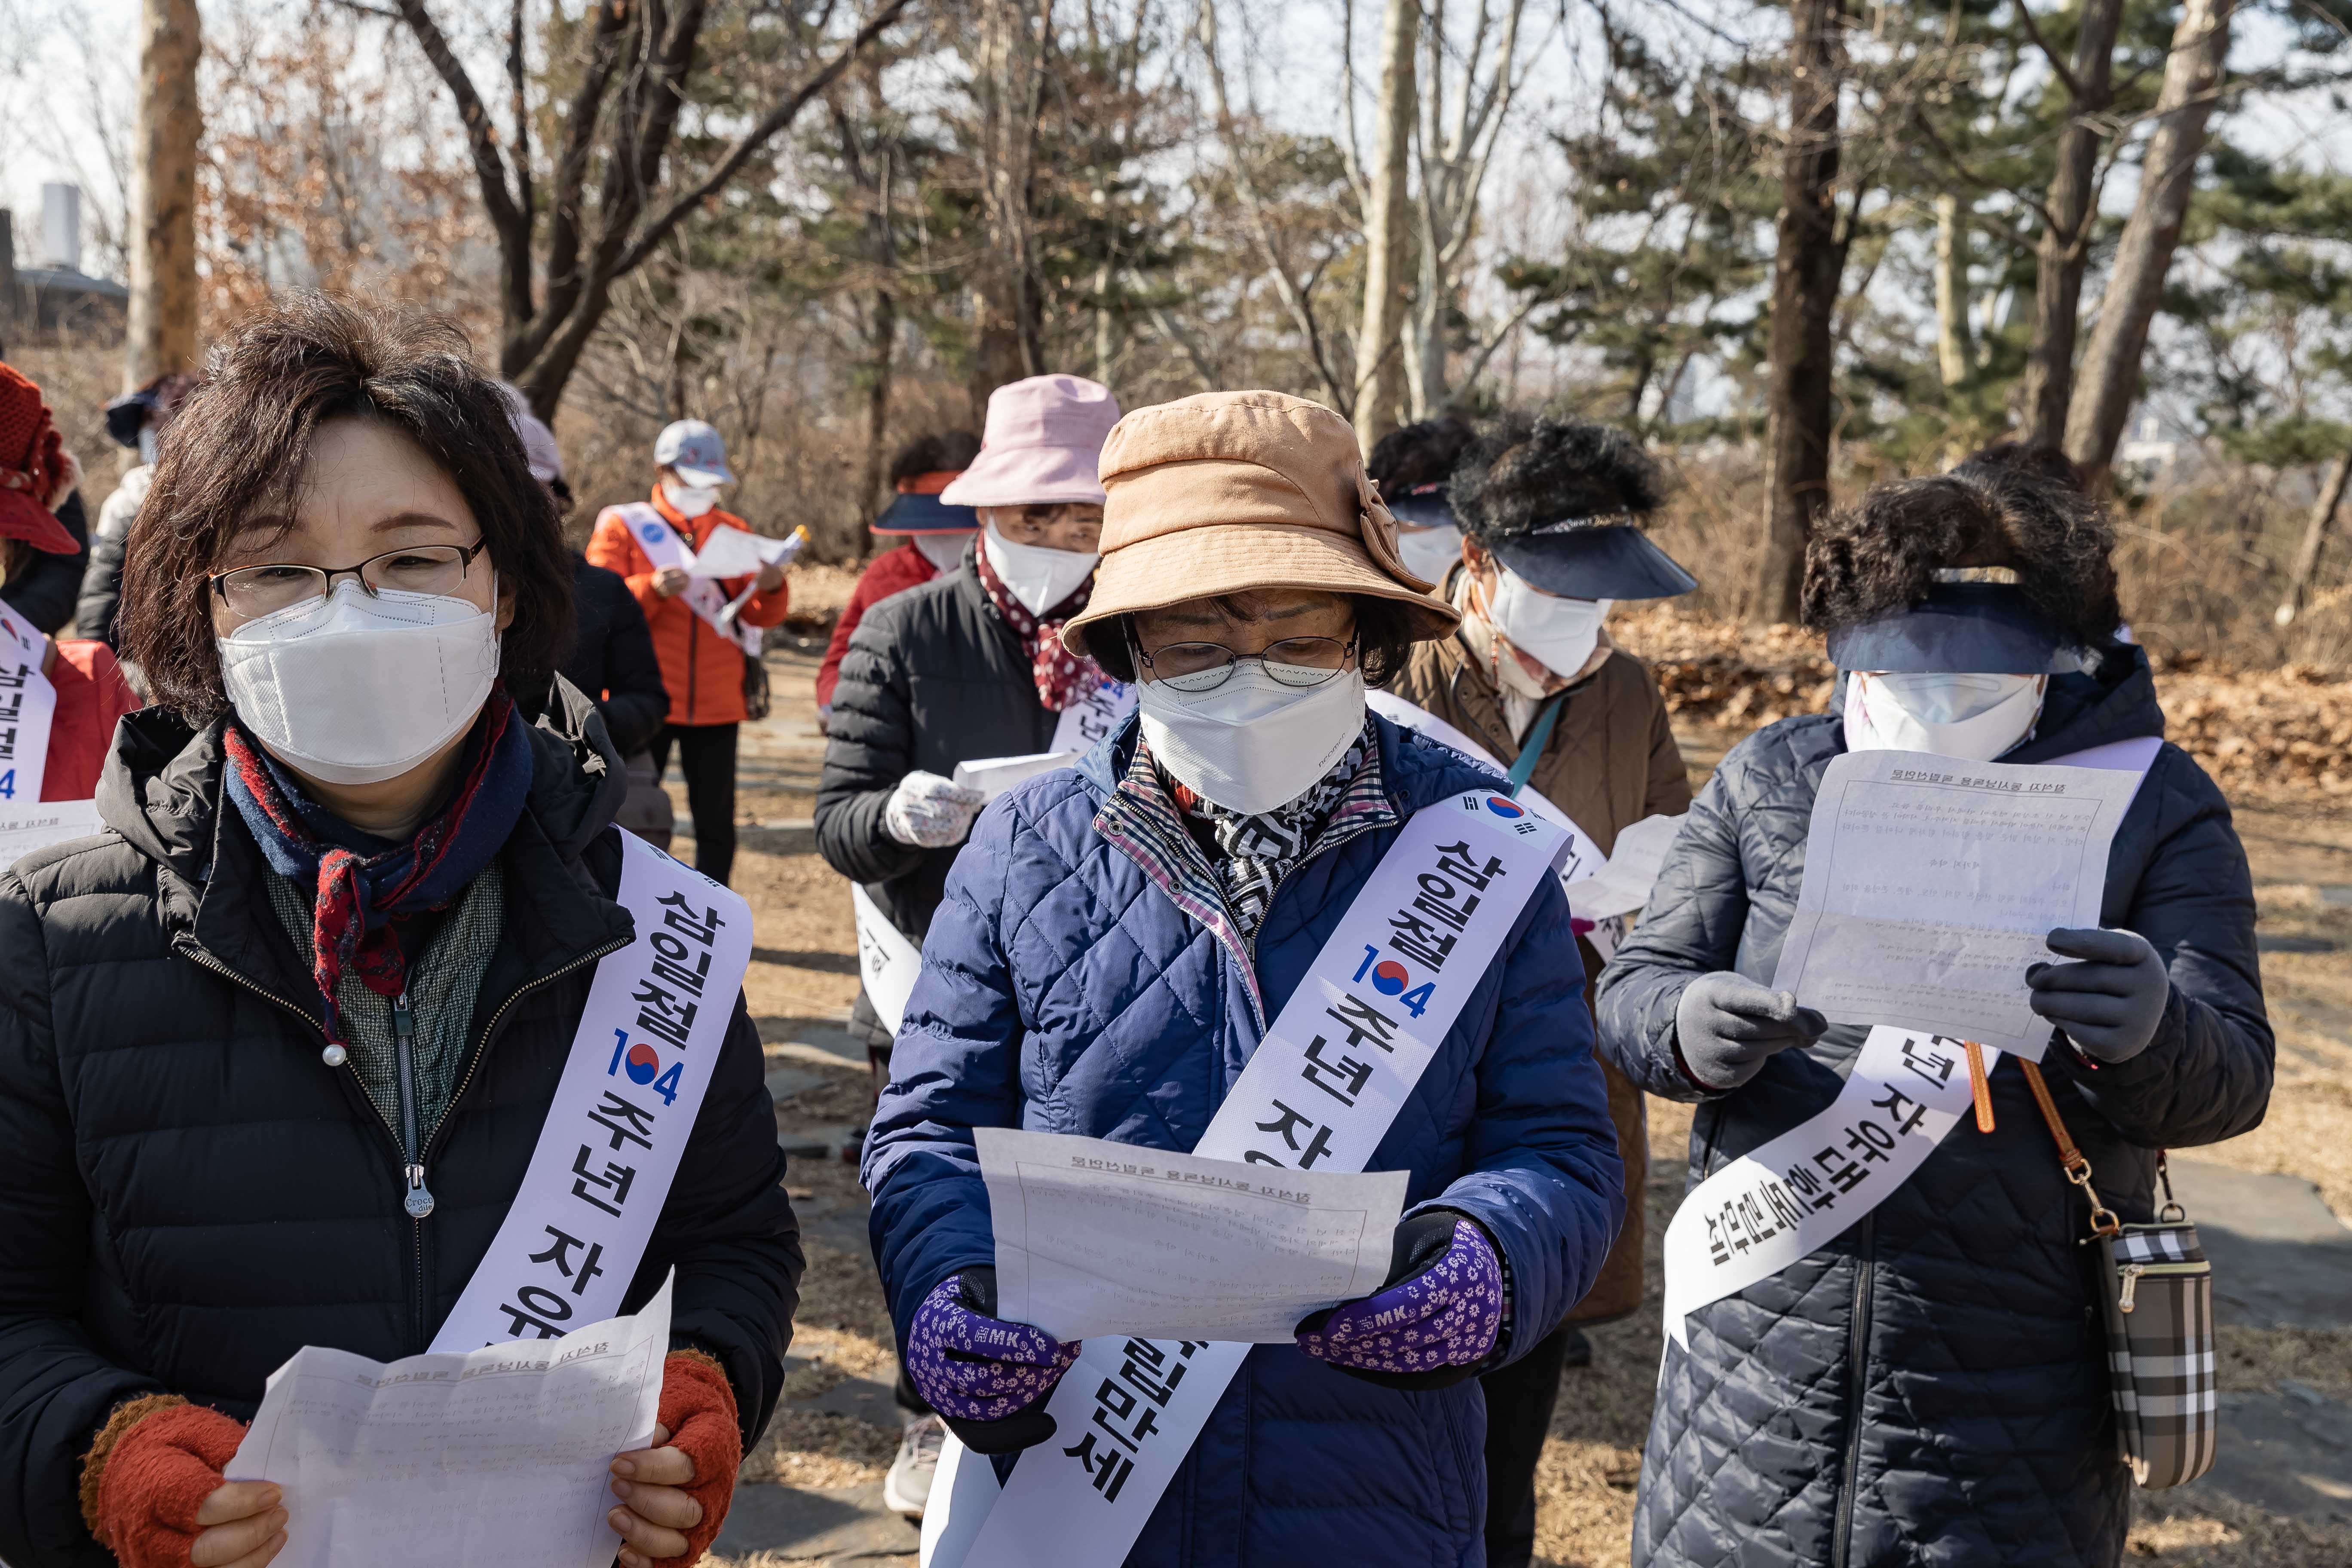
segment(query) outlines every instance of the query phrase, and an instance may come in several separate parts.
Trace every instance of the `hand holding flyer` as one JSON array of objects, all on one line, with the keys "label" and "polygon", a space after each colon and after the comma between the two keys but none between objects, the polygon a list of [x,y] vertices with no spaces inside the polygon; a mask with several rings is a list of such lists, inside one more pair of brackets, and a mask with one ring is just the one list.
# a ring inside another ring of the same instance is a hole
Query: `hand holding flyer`
[{"label": "hand holding flyer", "polygon": [[1894,1026],[1973,1040],[2039,1061],[2051,1032],[2028,1004],[2027,968],[2052,957],[2044,938],[2053,928],[2097,926],[2111,840],[2139,784],[2137,773],[2102,768],[1969,763],[1923,753],[1872,750],[1832,760],[1816,795],[1799,900],[1772,984],[1840,1023]]}]

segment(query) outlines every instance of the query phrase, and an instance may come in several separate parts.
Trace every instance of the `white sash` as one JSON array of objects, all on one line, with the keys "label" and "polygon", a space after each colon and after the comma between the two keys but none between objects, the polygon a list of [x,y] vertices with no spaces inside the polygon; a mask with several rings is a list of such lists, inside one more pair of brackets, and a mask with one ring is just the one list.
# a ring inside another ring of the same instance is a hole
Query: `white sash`
[{"label": "white sash", "polygon": [[580,1326],[617,1316],[664,1205],[732,1017],[753,944],[751,911],[742,898],[625,831],[618,900],[635,921],[635,941],[599,961],[569,1057],[521,1184],[496,1237],[430,1349],[460,1352],[520,1338],[559,1339]]},{"label": "white sash", "polygon": [[[1420,810],[1405,824],[1254,1053],[1192,1153],[1285,1168],[1362,1171],[1566,843],[1567,834],[1499,795],[1476,789]],[[950,1517],[925,1521],[923,1568],[1111,1568],[1122,1562],[1252,1348],[1249,1344],[1131,1340],[1088,1340],[1046,1405],[1057,1426],[1054,1439],[1025,1451],[1000,1495],[988,1464],[968,1461],[951,1436],[930,1505]]]},{"label": "white sash", "polygon": [[867,1000],[885,1026],[894,1037],[902,1022],[905,1006],[919,973],[922,956],[913,942],[887,919],[861,884],[852,882],[851,891],[861,976]]},{"label": "white sash", "polygon": [[1105,677],[1100,683],[1084,693],[1074,694],[1061,712],[1048,751],[1081,756],[1097,742],[1118,728],[1138,703],[1137,687]]},{"label": "white sash", "polygon": [[[665,517],[650,503],[625,503],[612,509],[623,517],[637,544],[656,569],[690,570],[695,560],[692,550]],[[696,577],[680,595],[693,613],[719,636],[756,658],[761,650],[763,633],[759,629],[737,625],[734,613],[741,605],[730,602],[716,580]]]},{"label": "white sash", "polygon": [[[1446,746],[1507,776],[1511,770],[1480,744],[1451,723],[1391,692],[1378,689],[1366,692],[1367,707],[1402,728],[1421,732]],[[1591,836],[1532,785],[1523,785],[1514,798],[1532,809],[1538,816],[1566,830],[1570,836],[1568,855],[1559,867],[1563,884],[1572,884],[1600,872],[1607,859]]]},{"label": "white sash", "polygon": [[12,608],[0,602],[0,813],[11,816],[41,801],[56,700],[56,689],[41,670],[47,648],[47,637]]},{"label": "white sash", "polygon": [[[1902,1186],[1969,1110],[1971,1095],[1960,1041],[1881,1025],[1867,1035],[1846,1082],[1831,1106],[1708,1177],[1682,1201],[1664,1237],[1664,1319],[1669,1336],[1687,1349],[1687,1315],[1769,1277],[1833,1240]],[[2162,745],[2160,737],[2139,737],[2053,759],[2046,764],[2146,772]],[[1985,1070],[1990,1076],[2001,1053],[1985,1047]]]}]

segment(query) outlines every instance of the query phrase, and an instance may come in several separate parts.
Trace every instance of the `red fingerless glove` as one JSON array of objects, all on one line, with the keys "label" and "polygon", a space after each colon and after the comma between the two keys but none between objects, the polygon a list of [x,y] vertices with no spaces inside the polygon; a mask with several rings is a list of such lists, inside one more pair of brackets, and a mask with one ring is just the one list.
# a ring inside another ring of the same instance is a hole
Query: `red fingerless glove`
[{"label": "red fingerless glove", "polygon": [[677,1351],[667,1356],[657,1420],[671,1434],[667,1444],[684,1452],[693,1462],[695,1480],[682,1489],[703,1507],[701,1521],[687,1534],[688,1547],[679,1558],[663,1560],[690,1564],[699,1560],[719,1532],[727,1514],[743,1453],[735,1397],[720,1365],[709,1356],[696,1351]]},{"label": "red fingerless glove", "polygon": [[247,1426],[211,1409],[164,1394],[126,1403],[112,1414],[84,1461],[81,1491],[82,1511],[95,1536],[128,1568],[190,1568],[192,1545],[199,1531],[195,1515],[205,1498],[225,1483],[225,1473],[246,1433]]}]

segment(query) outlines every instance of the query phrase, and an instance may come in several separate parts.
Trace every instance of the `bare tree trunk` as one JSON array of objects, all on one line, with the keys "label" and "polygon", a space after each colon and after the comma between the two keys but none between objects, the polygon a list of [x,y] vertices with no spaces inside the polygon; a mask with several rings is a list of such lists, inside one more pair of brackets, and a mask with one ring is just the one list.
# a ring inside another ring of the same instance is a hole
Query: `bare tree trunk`
[{"label": "bare tree trunk", "polygon": [[1956,387],[1967,379],[1971,366],[1969,342],[1966,226],[1958,195],[1948,192],[1936,197],[1936,304],[1939,378],[1945,389]]},{"label": "bare tree trunk", "polygon": [[203,117],[197,92],[197,68],[201,55],[200,20],[195,0],[142,0],[139,43],[140,88],[136,111],[130,208],[131,288],[124,365],[126,389],[135,388],[165,373],[194,368],[196,363],[198,314],[194,222],[195,174]]},{"label": "bare tree trunk", "polygon": [[2188,0],[2174,37],[2156,110],[2158,123],[2143,161],[2139,194],[2119,242],[2115,264],[2079,374],[2078,392],[2066,418],[2064,449],[2095,483],[2104,484],[2114,451],[2140,388],[2140,365],[2151,322],[2185,220],[2197,164],[2205,145],[2207,126],[2223,79],[2232,0]]},{"label": "bare tree trunk", "polygon": [[2074,386],[2074,356],[2079,324],[2080,298],[2099,191],[2098,159],[2109,133],[2103,118],[2112,100],[2112,65],[2123,0],[2086,0],[2065,84],[2070,91],[2072,111],[2057,142],[2056,163],[2037,241],[2035,314],[2021,389],[2023,437],[2032,445],[2055,447],[2063,442]]},{"label": "bare tree trunk", "polygon": [[[861,507],[867,513],[869,523],[878,513],[886,465],[887,432],[895,370],[895,343],[898,321],[895,296],[887,288],[876,290],[868,339],[873,356],[866,401],[866,425]],[[861,554],[873,551],[875,535],[866,531],[859,547]]]},{"label": "bare tree trunk", "polygon": [[1398,426],[1405,383],[1402,334],[1405,308],[1412,207],[1407,191],[1412,136],[1417,104],[1414,59],[1421,10],[1417,0],[1387,0],[1383,24],[1375,163],[1370,174],[1365,219],[1366,250],[1365,293],[1357,345],[1356,430],[1365,450]]},{"label": "bare tree trunk", "polygon": [[1836,187],[1840,163],[1838,69],[1843,14],[1839,0],[1795,0],[1790,137],[1783,162],[1783,206],[1779,216],[1769,353],[1768,518],[1766,546],[1746,609],[1749,622],[1759,625],[1797,620],[1805,545],[1813,521],[1827,509],[1832,408],[1833,319],[1846,249],[1838,234]]},{"label": "bare tree trunk", "polygon": [[2274,624],[2283,628],[2291,625],[2302,609],[2327,537],[2352,476],[2352,451],[2336,458],[2309,515],[2305,534],[2290,572],[2285,595],[2274,612]]},{"label": "bare tree trunk", "polygon": [[983,416],[989,395],[1000,385],[1044,373],[1041,346],[1033,329],[1034,223],[1030,206],[1042,74],[1033,25],[1038,18],[1030,0],[986,0],[981,17],[980,50],[975,74],[982,111],[982,193],[986,241],[974,280],[976,331],[970,384],[976,419]]}]

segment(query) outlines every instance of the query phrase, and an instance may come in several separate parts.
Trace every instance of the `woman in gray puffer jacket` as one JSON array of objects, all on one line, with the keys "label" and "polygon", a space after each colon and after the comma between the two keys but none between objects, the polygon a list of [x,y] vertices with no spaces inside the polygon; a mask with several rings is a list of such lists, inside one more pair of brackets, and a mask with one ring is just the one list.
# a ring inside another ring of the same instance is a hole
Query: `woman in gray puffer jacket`
[{"label": "woman in gray puffer jacket", "polygon": [[[2002,1062],[1990,1079],[1998,1131],[1984,1135],[1965,1119],[1909,1180],[1846,1232],[1782,1271],[1690,1314],[1687,1349],[1669,1343],[1644,1458],[1632,1555],[1634,1565],[2019,1564],[2110,1568],[2124,1551],[2131,1479],[2116,1451],[2097,1314],[2083,1247],[2087,1221],[2019,1069]],[[1883,487],[1819,531],[1808,550],[1805,616],[1843,653],[1838,711],[1772,723],[1731,750],[1694,806],[1636,930],[1597,985],[1603,1053],[1648,1092],[1697,1104],[1689,1155],[1693,1185],[1830,1105],[1867,1031],[1834,1026],[1769,989],[1803,875],[1810,816],[1823,772],[1841,752],[1874,745],[2035,763],[2164,729],[2145,654],[2111,637],[2117,621],[2107,521],[2080,492],[1987,454],[1947,476]],[[2259,985],[2251,877],[2222,795],[2185,752],[2162,745],[2112,844],[2098,931],[2052,933],[2063,962],[2030,970],[2034,1009],[2060,1029],[2042,1065],[2064,1121],[2095,1169],[2097,1191],[2127,1222],[2150,1219],[2157,1151],[2229,1139],[2261,1122],[2273,1079],[2273,1041]],[[1956,672],[2042,671],[1886,682],[1854,630],[1924,626],[1939,614]],[[2088,667],[2071,673],[1982,651],[2021,633]],[[1974,688],[1980,700],[2025,691],[2010,729],[1950,700]],[[1940,709],[1916,700],[1942,684]]]}]

